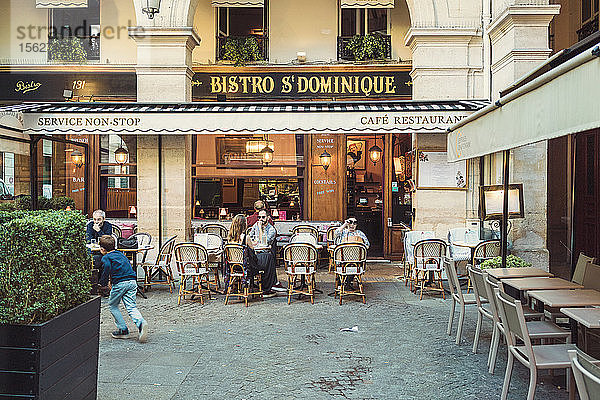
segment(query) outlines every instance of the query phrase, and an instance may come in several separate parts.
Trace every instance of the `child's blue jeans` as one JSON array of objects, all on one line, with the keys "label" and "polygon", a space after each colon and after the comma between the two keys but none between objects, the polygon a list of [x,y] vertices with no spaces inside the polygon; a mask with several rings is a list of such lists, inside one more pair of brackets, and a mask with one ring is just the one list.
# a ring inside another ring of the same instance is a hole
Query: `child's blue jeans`
[{"label": "child's blue jeans", "polygon": [[117,328],[121,330],[128,330],[127,325],[119,308],[119,304],[121,299],[129,315],[136,325],[139,328],[144,320],[136,305],[137,284],[136,280],[126,280],[118,283],[112,286],[112,287],[108,301],[109,308],[115,320]]}]

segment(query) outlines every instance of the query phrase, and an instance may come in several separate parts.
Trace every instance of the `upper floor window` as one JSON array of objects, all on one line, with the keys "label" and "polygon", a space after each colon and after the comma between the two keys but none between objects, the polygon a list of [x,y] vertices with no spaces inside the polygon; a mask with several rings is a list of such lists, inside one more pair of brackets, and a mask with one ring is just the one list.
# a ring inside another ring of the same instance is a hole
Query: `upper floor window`
[{"label": "upper floor window", "polygon": [[[394,0],[341,0],[341,7],[339,17],[338,59],[347,60],[386,59],[391,58],[390,11],[394,6]],[[368,35],[375,37],[368,41],[361,38]]]},{"label": "upper floor window", "polygon": [[578,40],[582,40],[593,33],[599,31],[599,6],[600,0],[581,0],[581,28],[577,32],[578,36]]},{"label": "upper floor window", "polygon": [[267,60],[267,9],[264,0],[213,0],[212,5],[217,8],[217,45],[216,56],[218,60],[240,61],[239,57],[245,57],[244,62]]},{"label": "upper floor window", "polygon": [[66,61],[100,60],[100,7],[99,0],[87,0],[87,7],[67,8],[51,8],[49,11],[49,35],[48,56],[49,60]]}]

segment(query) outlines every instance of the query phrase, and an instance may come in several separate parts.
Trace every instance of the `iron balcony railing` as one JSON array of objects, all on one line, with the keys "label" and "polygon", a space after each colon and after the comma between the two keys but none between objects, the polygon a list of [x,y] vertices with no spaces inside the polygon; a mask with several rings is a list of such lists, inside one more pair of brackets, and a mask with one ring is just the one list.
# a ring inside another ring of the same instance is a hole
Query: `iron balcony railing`
[{"label": "iron balcony railing", "polygon": [[248,35],[244,36],[217,36],[217,52],[216,50],[217,57],[217,61],[224,60],[225,52],[225,43],[230,39],[243,39],[251,37],[255,38],[258,43],[259,49],[260,54],[263,60],[267,60],[267,37],[260,35]]},{"label": "iron balcony railing", "polygon": [[[354,54],[346,48],[354,36],[338,36],[337,45],[337,54],[338,60],[354,61]],[[391,59],[392,55],[391,35],[377,35],[382,37],[385,43],[385,59]]]},{"label": "iron balcony railing", "polygon": [[599,30],[599,24],[598,17],[594,17],[594,18],[583,25],[577,32],[578,37],[578,41],[580,41],[591,35]]}]

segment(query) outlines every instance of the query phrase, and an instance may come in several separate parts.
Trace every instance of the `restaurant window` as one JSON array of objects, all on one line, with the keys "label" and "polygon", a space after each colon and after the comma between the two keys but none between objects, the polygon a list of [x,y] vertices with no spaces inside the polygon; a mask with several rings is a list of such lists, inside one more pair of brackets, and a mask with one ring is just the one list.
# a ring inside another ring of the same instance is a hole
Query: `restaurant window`
[{"label": "restaurant window", "polygon": [[85,56],[87,60],[100,60],[100,0],[88,0],[88,4],[87,8],[54,8],[49,10],[49,33],[48,60],[63,59],[56,51],[52,50],[52,44],[57,42],[62,44],[60,52],[69,51],[63,46],[74,46],[70,39],[75,38],[80,42],[85,52]]},{"label": "restaurant window", "polygon": [[258,46],[260,57],[263,61],[267,59],[267,41],[268,37],[267,30],[267,5],[260,7],[218,7],[216,12],[217,20],[217,60],[222,60],[226,59],[226,46],[228,41],[236,43],[240,46],[244,46],[250,40],[255,40]]},{"label": "restaurant window", "polygon": [[[244,136],[194,135],[193,142],[194,149],[192,169],[193,181],[193,217],[199,219],[229,219],[238,214],[252,214],[255,200],[262,200],[268,205],[271,216],[276,220],[299,220],[303,218],[304,193],[304,135],[279,134],[271,136],[258,135]],[[267,146],[272,152],[272,158],[267,164],[262,151]]]},{"label": "restaurant window", "polygon": [[[137,139],[135,135],[125,135],[105,134],[100,136],[100,158],[99,162],[100,172],[100,193],[99,200],[101,209],[105,210],[107,216],[115,218],[123,218],[130,217],[129,212],[132,206],[137,205]],[[115,157],[115,152],[120,148],[125,149],[128,154],[126,162],[122,164],[118,162]]]},{"label": "restaurant window", "polygon": [[2,206],[3,204],[10,203],[17,199],[21,196],[30,194],[30,170],[29,143],[16,140],[0,138],[0,169],[0,211],[4,208],[10,209],[11,205]]},{"label": "restaurant window", "polygon": [[578,40],[582,40],[595,32],[599,30],[600,0],[581,0],[581,28],[577,32],[578,36]]}]

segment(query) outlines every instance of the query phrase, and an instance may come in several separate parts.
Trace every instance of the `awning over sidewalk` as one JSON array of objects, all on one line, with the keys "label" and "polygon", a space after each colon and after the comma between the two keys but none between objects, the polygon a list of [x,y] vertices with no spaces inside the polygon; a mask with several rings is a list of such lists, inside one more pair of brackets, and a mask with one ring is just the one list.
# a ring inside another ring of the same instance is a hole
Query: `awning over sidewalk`
[{"label": "awning over sidewalk", "polygon": [[341,8],[394,8],[394,0],[341,0]]},{"label": "awning over sidewalk", "polygon": [[447,128],[490,103],[484,101],[471,100],[467,101],[432,101],[428,102],[408,101],[362,102],[284,102],[262,103],[180,103],[176,104],[136,103],[54,103],[24,104],[0,108],[0,114],[18,112],[23,114],[23,129],[27,134],[120,133],[143,134],[250,134],[257,132],[268,133],[342,133],[353,134],[376,133],[446,133]]},{"label": "awning over sidewalk", "polygon": [[448,161],[464,160],[518,147],[541,141],[600,127],[600,102],[597,97],[600,92],[600,50],[598,46],[584,52],[531,82],[500,99],[495,105],[491,105],[467,118],[452,127],[448,137]]},{"label": "awning over sidewalk", "polygon": [[36,8],[88,8],[88,0],[36,0]]},{"label": "awning over sidewalk", "polygon": [[211,0],[212,7],[264,7],[264,0]]}]

